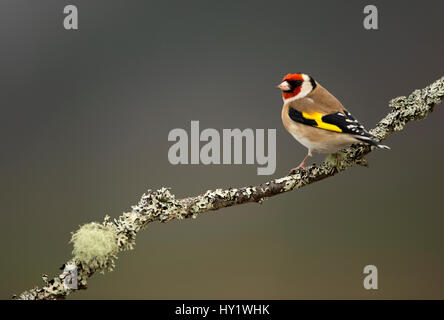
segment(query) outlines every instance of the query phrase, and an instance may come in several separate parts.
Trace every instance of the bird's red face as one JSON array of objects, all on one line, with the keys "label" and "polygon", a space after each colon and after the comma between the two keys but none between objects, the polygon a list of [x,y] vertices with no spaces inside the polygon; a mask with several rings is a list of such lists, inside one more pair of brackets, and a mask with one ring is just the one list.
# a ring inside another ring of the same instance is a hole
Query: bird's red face
[{"label": "bird's red face", "polygon": [[281,83],[277,87],[281,90],[284,101],[285,100],[293,98],[296,99],[304,97],[310,93],[316,86],[315,80],[309,76],[305,74],[299,73],[294,73],[292,74],[288,74],[283,78]]}]

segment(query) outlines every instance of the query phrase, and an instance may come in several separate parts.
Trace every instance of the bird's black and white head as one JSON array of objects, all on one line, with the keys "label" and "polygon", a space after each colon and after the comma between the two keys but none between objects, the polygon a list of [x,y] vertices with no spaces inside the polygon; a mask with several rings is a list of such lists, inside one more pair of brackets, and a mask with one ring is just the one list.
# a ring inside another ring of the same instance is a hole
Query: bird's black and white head
[{"label": "bird's black and white head", "polygon": [[277,87],[281,90],[283,99],[285,102],[303,98],[309,95],[317,86],[316,81],[310,76],[305,74],[299,73],[294,73],[292,74],[288,74],[283,78],[281,83]]}]

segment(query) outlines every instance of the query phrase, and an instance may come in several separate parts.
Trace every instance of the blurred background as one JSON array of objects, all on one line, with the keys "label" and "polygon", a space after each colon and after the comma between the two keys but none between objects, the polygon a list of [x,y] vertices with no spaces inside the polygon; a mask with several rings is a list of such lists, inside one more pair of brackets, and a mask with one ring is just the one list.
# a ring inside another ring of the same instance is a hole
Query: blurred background
[{"label": "blurred background", "polygon": [[[276,86],[287,72],[307,72],[327,88],[370,129],[388,112],[388,100],[430,84],[444,74],[443,1],[371,1],[379,9],[379,31],[367,31],[363,27],[365,1],[117,1],[3,0],[0,5],[0,199],[1,231],[0,299],[41,284],[41,274],[56,275],[71,253],[70,232],[89,221],[101,221],[106,214],[116,217],[129,209],[146,189],[170,186],[177,197],[192,196],[219,187],[252,185],[283,176],[305,156],[306,150],[283,129],[280,116],[282,101]],[[370,168],[355,167],[337,176],[266,201],[263,205],[251,204],[203,214],[197,219],[152,224],[138,235],[136,249],[119,255],[115,272],[90,278],[88,290],[71,295],[68,299],[243,299],[444,298],[444,243],[442,201],[443,114],[442,105],[424,122],[412,123],[386,141],[392,151],[377,150],[369,155]],[[168,161],[168,132],[175,127],[190,131],[190,120],[200,120],[200,128],[277,128],[277,170],[273,176],[256,176],[256,165],[171,165]],[[363,289],[363,267],[371,263],[379,267],[379,290],[370,291]],[[72,3],[79,9],[79,31],[68,31],[63,28],[63,8]],[[317,155],[312,161],[319,163],[324,157]]]}]

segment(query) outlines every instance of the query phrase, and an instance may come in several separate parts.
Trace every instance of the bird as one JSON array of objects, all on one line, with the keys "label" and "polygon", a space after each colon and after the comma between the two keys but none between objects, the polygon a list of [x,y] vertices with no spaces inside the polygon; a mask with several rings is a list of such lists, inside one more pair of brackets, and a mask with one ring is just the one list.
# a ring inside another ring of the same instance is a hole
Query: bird
[{"label": "bird", "polygon": [[290,174],[300,169],[307,170],[305,165],[307,160],[313,155],[313,152],[322,153],[337,153],[342,148],[349,145],[362,142],[383,149],[390,149],[389,147],[378,142],[341,103],[338,99],[309,75],[301,73],[290,73],[285,76],[277,87],[281,90],[283,101],[282,113],[281,115],[283,124],[285,128],[297,141],[308,149],[307,155],[298,166],[290,171]]}]

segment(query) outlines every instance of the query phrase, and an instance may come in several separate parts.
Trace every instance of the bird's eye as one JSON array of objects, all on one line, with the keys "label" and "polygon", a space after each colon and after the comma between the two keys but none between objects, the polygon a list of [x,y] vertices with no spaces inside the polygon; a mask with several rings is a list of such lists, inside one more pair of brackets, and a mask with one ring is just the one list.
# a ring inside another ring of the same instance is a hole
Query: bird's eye
[{"label": "bird's eye", "polygon": [[303,82],[302,80],[287,80],[289,84],[292,89],[297,88],[301,86]]}]

